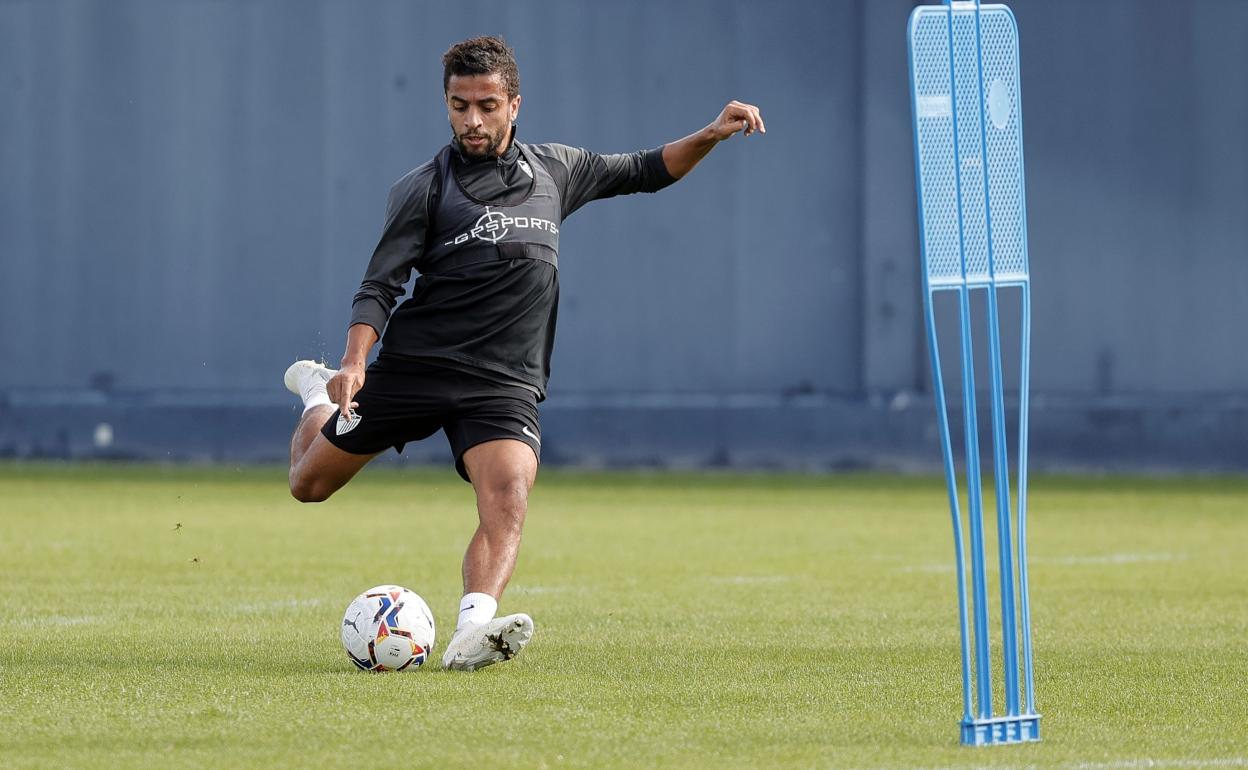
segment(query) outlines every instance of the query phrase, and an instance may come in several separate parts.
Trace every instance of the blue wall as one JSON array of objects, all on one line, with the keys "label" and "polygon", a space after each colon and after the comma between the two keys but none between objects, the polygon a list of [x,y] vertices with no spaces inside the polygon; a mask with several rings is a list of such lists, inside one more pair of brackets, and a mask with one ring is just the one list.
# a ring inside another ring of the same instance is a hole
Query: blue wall
[{"label": "blue wall", "polygon": [[[469,5],[216,0],[8,0],[0,3],[0,246],[0,454],[92,454],[97,423],[115,426],[114,452],[142,456],[280,457],[294,411],[280,373],[294,357],[340,357],[350,299],[378,235],[389,184],[432,154],[447,138],[439,56],[451,42],[476,34],[501,32],[518,51],[522,81],[521,139],[570,143],[609,153],[655,146],[701,127],[732,97],[761,105],[769,133],[719,147],[691,177],[661,194],[593,203],[562,230],[560,328],[546,418],[552,458],[568,462],[772,465],[922,464],[936,459],[919,301],[913,167],[904,31],[911,2],[482,2]],[[1019,0],[1033,298],[1034,451],[1051,465],[1248,467],[1248,361],[1238,334],[1248,318],[1248,3],[1226,0],[1175,3],[1134,0]],[[232,428],[226,413],[251,415]]]}]

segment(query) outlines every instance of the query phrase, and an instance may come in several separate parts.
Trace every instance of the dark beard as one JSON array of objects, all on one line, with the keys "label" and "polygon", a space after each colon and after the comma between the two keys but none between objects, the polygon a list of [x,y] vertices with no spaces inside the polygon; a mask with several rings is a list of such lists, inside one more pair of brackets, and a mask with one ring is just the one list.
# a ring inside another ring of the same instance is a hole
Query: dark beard
[{"label": "dark beard", "polygon": [[461,155],[467,158],[472,158],[483,159],[495,156],[502,139],[503,133],[494,136],[485,134],[487,140],[486,145],[479,155],[470,151],[463,143],[459,135],[454,135],[454,142]]}]

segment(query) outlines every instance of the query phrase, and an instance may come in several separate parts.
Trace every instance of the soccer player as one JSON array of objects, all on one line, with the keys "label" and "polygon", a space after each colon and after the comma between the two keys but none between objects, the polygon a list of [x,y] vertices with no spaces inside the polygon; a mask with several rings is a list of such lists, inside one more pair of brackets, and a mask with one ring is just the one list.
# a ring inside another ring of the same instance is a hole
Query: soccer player
[{"label": "soccer player", "polygon": [[[758,108],[731,101],[713,122],[689,136],[655,149],[628,154],[603,155],[559,144],[523,144],[515,138],[521,101],[515,53],[498,37],[480,37],[453,45],[443,57],[445,102],[454,137],[433,159],[402,177],[390,190],[384,230],[353,301],[345,353],[337,371],[313,361],[297,361],[284,374],[287,387],[302,398],[305,409],[292,438],[289,479],[292,495],[302,502],[324,501],[381,452],[445,431],[460,475],[473,486],[480,521],[463,560],[464,591],[455,631],[443,655],[444,668],[469,671],[514,657],[532,637],[533,621],[524,613],[495,618],[499,600],[513,572],[542,444],[538,404],[545,398],[558,302],[558,238],[564,219],[590,201],[625,194],[658,191],[686,175],[720,140],[766,131]],[[390,314],[413,270],[419,273],[410,298]],[[382,345],[375,363],[364,365],[378,339]]]}]

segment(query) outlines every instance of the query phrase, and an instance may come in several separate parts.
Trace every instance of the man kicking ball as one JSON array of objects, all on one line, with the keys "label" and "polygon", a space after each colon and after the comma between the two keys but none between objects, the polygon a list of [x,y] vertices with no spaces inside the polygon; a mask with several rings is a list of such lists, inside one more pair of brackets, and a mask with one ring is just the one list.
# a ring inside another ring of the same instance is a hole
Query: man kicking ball
[{"label": "man kicking ball", "polygon": [[[717,143],[735,135],[766,131],[757,107],[733,101],[705,128],[660,148],[630,154],[602,155],[559,144],[527,145],[514,139],[521,100],[515,55],[499,37],[481,37],[455,44],[444,55],[444,92],[453,138],[433,159],[402,177],[390,191],[384,230],[353,302],[345,353],[337,371],[312,361],[298,361],[285,372],[285,386],[302,398],[305,409],[291,441],[290,489],[297,500],[314,503],[328,498],[380,452],[445,431],[459,473],[474,488],[480,522],[463,558],[463,594],[456,629],[443,655],[444,668],[470,671],[515,657],[533,635],[533,621],[524,613],[495,618],[499,600],[514,570],[530,493],[542,450],[538,403],[545,398],[558,302],[558,235],[564,219],[588,202],[617,195],[660,190],[686,175]],[[419,272],[411,297],[390,315],[413,269]],[[374,364],[364,365],[379,338],[382,346]]]}]

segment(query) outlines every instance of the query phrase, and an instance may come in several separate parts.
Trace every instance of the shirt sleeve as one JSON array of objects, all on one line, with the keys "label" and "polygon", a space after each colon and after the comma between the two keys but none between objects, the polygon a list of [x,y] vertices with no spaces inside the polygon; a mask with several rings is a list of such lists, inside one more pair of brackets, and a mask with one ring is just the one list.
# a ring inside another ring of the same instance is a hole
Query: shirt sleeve
[{"label": "shirt sleeve", "polygon": [[552,174],[562,189],[562,217],[566,217],[590,201],[641,192],[654,193],[677,181],[669,173],[662,159],[662,147],[626,154],[599,154],[586,150],[558,144],[548,144],[534,148],[556,162],[556,168],[552,169]]},{"label": "shirt sleeve", "polygon": [[391,313],[424,249],[431,192],[437,165],[432,161],[408,173],[391,187],[388,201],[385,224],[381,238],[370,260],[363,280],[353,299],[350,324],[368,324],[381,336]]}]

